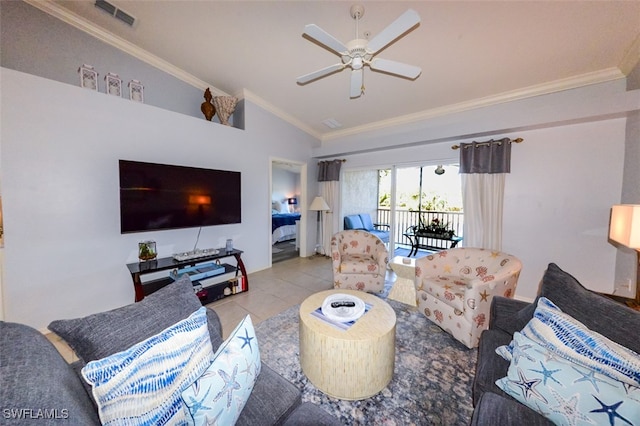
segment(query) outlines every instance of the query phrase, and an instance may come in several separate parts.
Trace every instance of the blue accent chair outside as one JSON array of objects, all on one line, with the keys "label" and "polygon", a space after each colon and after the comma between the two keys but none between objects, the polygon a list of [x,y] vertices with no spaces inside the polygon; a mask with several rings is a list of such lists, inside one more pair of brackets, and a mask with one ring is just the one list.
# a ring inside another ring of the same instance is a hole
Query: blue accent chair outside
[{"label": "blue accent chair outside", "polygon": [[375,235],[385,243],[389,243],[389,225],[373,223],[370,214],[357,214],[353,215],[349,215],[344,217],[344,230],[363,230]]}]

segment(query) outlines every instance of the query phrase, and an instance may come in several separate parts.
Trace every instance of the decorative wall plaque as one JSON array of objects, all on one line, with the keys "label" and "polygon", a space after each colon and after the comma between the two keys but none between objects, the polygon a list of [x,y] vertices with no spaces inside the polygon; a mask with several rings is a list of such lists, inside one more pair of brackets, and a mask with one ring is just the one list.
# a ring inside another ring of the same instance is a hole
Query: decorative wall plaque
[{"label": "decorative wall plaque", "polygon": [[105,93],[115,96],[122,97],[122,81],[117,74],[112,73],[108,73],[105,77]]},{"label": "decorative wall plaque", "polygon": [[81,87],[97,91],[98,89],[98,74],[95,70],[92,65],[83,64],[78,70],[80,78],[80,85]]},{"label": "decorative wall plaque", "polygon": [[140,81],[136,80],[131,80],[128,84],[129,88],[130,100],[142,103],[144,103],[144,87]]}]

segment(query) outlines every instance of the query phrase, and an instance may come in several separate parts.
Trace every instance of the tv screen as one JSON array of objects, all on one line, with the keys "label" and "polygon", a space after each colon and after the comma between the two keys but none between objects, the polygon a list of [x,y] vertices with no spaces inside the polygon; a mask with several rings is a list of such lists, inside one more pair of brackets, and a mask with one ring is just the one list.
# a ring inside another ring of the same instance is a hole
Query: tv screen
[{"label": "tv screen", "polygon": [[241,176],[239,172],[170,165],[157,164],[124,160],[119,160],[121,234],[124,233],[241,223]]}]

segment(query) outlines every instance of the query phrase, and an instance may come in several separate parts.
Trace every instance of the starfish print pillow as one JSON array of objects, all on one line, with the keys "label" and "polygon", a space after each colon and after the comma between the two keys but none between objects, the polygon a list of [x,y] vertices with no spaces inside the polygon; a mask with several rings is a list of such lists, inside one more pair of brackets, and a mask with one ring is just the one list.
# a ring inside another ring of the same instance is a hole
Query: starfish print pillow
[{"label": "starfish print pillow", "polygon": [[[521,334],[543,346],[551,352],[572,362],[636,387],[640,387],[640,355],[633,351],[610,340],[604,336],[589,329],[583,324],[565,313],[552,302],[544,297],[540,297],[533,317],[521,331]],[[511,344],[496,349],[496,353],[509,361],[515,347]]]},{"label": "starfish print pillow", "polygon": [[251,318],[248,314],[238,325],[214,355],[214,360],[206,371],[192,385],[182,392],[182,397],[196,425],[231,425],[235,424],[250,395],[261,369],[260,353]]},{"label": "starfish print pillow", "polygon": [[640,388],[616,380],[556,355],[517,331],[514,335],[514,349],[507,376],[496,381],[496,385],[515,399],[559,425],[640,425]]}]

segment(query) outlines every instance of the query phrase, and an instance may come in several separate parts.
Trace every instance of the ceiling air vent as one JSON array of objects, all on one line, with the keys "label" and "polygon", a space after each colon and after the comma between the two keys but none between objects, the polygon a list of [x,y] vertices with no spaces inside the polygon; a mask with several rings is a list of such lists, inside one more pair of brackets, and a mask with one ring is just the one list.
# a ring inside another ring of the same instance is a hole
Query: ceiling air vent
[{"label": "ceiling air vent", "polygon": [[339,122],[334,118],[329,118],[321,122],[324,124],[324,125],[332,129],[334,129],[342,127],[342,124]]},{"label": "ceiling air vent", "polygon": [[107,1],[103,0],[95,0],[95,6],[100,9],[108,13],[117,19],[125,23],[130,26],[134,25],[136,19],[131,15],[125,12]]}]

